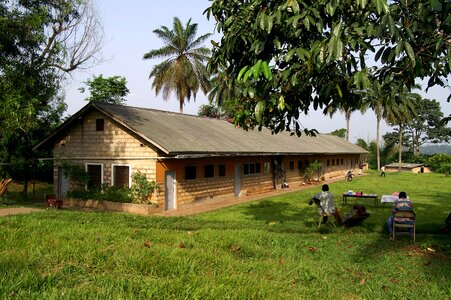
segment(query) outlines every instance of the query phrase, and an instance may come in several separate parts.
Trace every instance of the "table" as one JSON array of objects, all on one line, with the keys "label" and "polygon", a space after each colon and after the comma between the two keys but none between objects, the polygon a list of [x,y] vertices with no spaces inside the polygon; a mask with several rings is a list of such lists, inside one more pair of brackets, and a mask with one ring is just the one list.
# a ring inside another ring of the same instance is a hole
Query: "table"
[{"label": "table", "polygon": [[[388,195],[382,195],[381,198],[381,202],[384,207],[385,203],[394,203],[394,201],[399,200],[399,197],[398,196]],[[409,199],[409,197],[406,198]]]},{"label": "table", "polygon": [[376,194],[363,194],[357,193],[359,194],[353,193],[344,193],[342,194],[343,200],[343,205],[346,205],[347,203],[347,199],[350,198],[369,199],[373,199],[374,201],[374,206],[378,206],[378,195]]}]

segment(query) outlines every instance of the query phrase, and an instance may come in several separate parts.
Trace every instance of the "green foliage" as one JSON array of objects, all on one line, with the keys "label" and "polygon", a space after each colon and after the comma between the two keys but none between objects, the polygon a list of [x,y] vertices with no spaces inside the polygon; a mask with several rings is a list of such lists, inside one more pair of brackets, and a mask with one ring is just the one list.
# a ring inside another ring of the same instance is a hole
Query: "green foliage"
[{"label": "green foliage", "polygon": [[68,191],[67,196],[71,198],[86,200],[91,200],[108,201],[126,203],[132,203],[134,200],[133,192],[130,188],[114,186],[109,186],[108,184],[104,184],[100,187],[92,188],[88,190],[81,189],[77,190]]},{"label": "green foliage", "polygon": [[357,145],[362,148],[366,150],[369,150],[369,146],[366,141],[360,138],[358,140],[357,138],[356,145]]},{"label": "green foliage", "polygon": [[436,154],[428,158],[427,163],[426,163],[433,171],[438,172],[445,173],[447,169],[447,165],[451,164],[451,155],[450,155],[442,153],[440,154]]},{"label": "green foliage", "polygon": [[[102,74],[98,76],[93,76],[93,80],[89,79],[85,83],[88,87],[90,94],[91,95],[84,100],[88,101],[105,103],[121,105],[125,102],[125,97],[129,94],[129,90],[126,86],[127,81],[126,81],[125,77],[115,76],[104,78]],[[85,88],[78,89],[82,92],[85,92]]]},{"label": "green foliage", "polygon": [[[441,1],[357,1],[353,0],[337,1],[292,1],[280,0],[272,1],[254,0],[248,1],[236,0],[230,1],[214,0],[206,11],[207,17],[215,20],[217,31],[223,35],[219,44],[215,42],[209,68],[214,72],[224,70],[232,79],[240,82],[239,110],[235,116],[235,122],[245,129],[266,126],[277,132],[285,130],[300,134],[303,128],[299,121],[301,113],[308,113],[312,106],[314,110],[322,109],[325,114],[330,109],[343,109],[348,113],[363,106],[361,94],[372,89],[371,82],[376,80],[381,83],[393,82],[392,87],[403,87],[410,91],[418,78],[430,77],[428,87],[436,85],[446,86],[451,66],[451,56],[449,48],[451,3]],[[312,133],[305,128],[304,133]],[[394,102],[384,104],[391,106]]]},{"label": "green foliage", "polygon": [[347,130],[344,128],[339,129],[335,130],[328,134],[332,135],[340,137],[340,138],[345,139]]},{"label": "green foliage", "polygon": [[206,117],[211,118],[215,118],[220,119],[222,116],[221,109],[216,106],[212,104],[205,104],[200,106],[198,112],[198,116]]},{"label": "green foliage", "polygon": [[449,142],[451,138],[451,129],[444,124],[441,125],[440,121],[443,117],[439,101],[427,99],[423,99],[418,105],[416,109],[416,115],[405,124],[407,135],[411,149],[417,156],[420,152],[420,146],[426,143],[434,143]]},{"label": "green foliage", "polygon": [[90,179],[90,177],[88,173],[82,165],[73,165],[66,162],[63,162],[62,166],[63,174],[66,177],[70,177],[72,181],[73,180],[77,181],[83,185],[87,185]]},{"label": "green foliage", "polygon": [[319,161],[315,160],[316,161],[311,162],[306,168],[304,172],[304,178],[303,178],[305,182],[309,182],[314,180],[317,181],[321,179],[323,171],[322,166],[322,165]]},{"label": "green foliage", "polygon": [[66,107],[61,90],[61,85],[67,73],[77,69],[80,65],[88,63],[98,48],[96,43],[90,44],[93,40],[101,41],[101,36],[96,36],[97,23],[89,2],[85,1],[64,0],[58,1],[49,0],[35,1],[2,1],[0,3],[0,26],[2,30],[0,37],[0,121],[2,125],[0,131],[0,161],[10,163],[10,174],[15,178],[24,180],[24,194],[27,195],[28,181],[37,175],[43,173],[41,167],[49,167],[37,163],[37,157],[51,157],[50,151],[46,149],[33,150],[34,146],[44,139],[59,124]]},{"label": "green foliage", "polygon": [[160,189],[159,185],[154,181],[148,181],[146,174],[137,171],[132,174],[132,185],[131,189],[133,193],[135,202],[148,204],[149,203],[153,203],[151,200],[152,194]]}]

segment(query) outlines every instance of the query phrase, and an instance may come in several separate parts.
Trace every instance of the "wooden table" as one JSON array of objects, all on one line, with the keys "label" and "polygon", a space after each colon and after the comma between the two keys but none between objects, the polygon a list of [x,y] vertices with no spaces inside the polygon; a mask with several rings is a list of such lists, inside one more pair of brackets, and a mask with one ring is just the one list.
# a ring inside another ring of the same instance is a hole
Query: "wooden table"
[{"label": "wooden table", "polygon": [[363,195],[352,193],[354,194],[344,193],[342,194],[343,200],[343,205],[345,205],[347,204],[347,200],[348,198],[367,199],[373,199],[374,201],[374,206],[378,206],[378,195],[376,194],[363,194]]}]

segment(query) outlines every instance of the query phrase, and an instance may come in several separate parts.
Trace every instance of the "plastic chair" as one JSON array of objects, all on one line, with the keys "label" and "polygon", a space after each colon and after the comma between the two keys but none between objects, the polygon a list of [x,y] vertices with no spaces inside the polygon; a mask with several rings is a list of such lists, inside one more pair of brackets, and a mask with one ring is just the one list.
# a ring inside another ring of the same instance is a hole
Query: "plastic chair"
[{"label": "plastic chair", "polygon": [[63,207],[63,201],[57,199],[55,194],[47,194],[43,197],[45,197],[45,203],[47,208],[57,208],[59,209]]},{"label": "plastic chair", "polygon": [[[415,232],[416,228],[415,221],[416,216],[414,211],[397,211],[393,213],[392,241],[393,240],[394,242],[396,234],[397,235],[412,235],[413,237],[414,243],[415,241]],[[403,230],[404,231],[398,231],[397,228],[408,229],[407,231]]]}]

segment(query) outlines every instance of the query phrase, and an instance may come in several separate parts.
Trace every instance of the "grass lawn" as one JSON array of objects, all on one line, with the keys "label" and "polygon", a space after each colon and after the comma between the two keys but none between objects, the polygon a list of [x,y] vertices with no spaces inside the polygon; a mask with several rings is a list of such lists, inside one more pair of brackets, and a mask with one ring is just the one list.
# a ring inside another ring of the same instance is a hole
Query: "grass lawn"
[{"label": "grass lawn", "polygon": [[387,194],[404,189],[414,203],[417,216],[417,240],[415,244],[410,236],[402,236],[394,242],[389,240],[386,223],[390,212],[390,206],[374,207],[372,203],[358,202],[366,205],[370,217],[357,227],[318,230],[316,210],[306,202],[320,187],[261,200],[195,216],[174,218],[144,217],[120,213],[85,212],[66,210],[46,210],[28,215],[0,217],[0,298],[29,299],[262,299],[451,299],[451,236],[439,234],[445,218],[451,210],[451,178],[438,174],[388,174],[385,179],[372,172],[368,176],[357,177],[351,182],[341,182],[330,184],[331,190],[336,196],[336,206],[347,212],[352,208],[353,200],[343,207],[339,194],[350,189],[367,193]]}]

